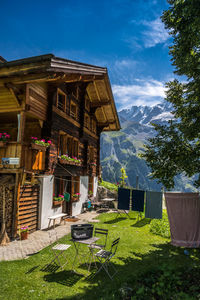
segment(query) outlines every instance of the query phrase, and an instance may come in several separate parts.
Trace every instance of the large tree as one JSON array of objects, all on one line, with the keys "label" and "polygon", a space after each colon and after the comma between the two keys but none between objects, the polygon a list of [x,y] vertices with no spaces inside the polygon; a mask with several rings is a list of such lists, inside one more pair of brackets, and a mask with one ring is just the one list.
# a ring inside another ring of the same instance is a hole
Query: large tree
[{"label": "large tree", "polygon": [[184,173],[189,177],[195,174],[198,174],[195,184],[198,188],[200,185],[200,0],[168,0],[169,6],[168,10],[164,11],[161,18],[173,41],[169,52],[172,58],[172,64],[175,68],[175,73],[181,76],[181,81],[177,80],[166,83],[167,91],[165,100],[171,102],[173,107],[173,120],[168,122],[168,125],[162,126],[154,124],[156,135],[154,138],[150,139],[144,156],[148,164],[152,170],[152,178],[158,179],[165,187],[170,188],[174,187],[174,177],[180,173]]}]

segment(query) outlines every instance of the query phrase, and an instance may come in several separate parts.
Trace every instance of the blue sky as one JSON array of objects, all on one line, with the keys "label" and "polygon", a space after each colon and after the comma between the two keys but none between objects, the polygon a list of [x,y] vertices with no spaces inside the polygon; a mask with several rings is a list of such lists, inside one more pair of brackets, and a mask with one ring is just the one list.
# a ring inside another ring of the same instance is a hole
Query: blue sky
[{"label": "blue sky", "polygon": [[9,60],[13,60],[31,56],[52,53],[57,56],[73,60],[107,67],[109,74],[116,103],[118,110],[135,105],[153,105],[160,102],[164,96],[164,83],[174,77],[169,55],[168,54],[170,42],[169,36],[160,19],[163,10],[168,8],[167,0],[84,0],[58,0],[12,1],[1,0],[0,37],[0,55]]}]

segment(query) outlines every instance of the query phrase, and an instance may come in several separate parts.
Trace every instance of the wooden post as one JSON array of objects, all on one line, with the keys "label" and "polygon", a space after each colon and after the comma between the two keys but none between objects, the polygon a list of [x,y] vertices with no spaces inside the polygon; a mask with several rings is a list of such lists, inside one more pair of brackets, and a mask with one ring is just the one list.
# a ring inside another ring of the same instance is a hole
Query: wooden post
[{"label": "wooden post", "polygon": [[16,173],[15,185],[14,198],[13,210],[12,223],[12,237],[15,237],[17,232],[17,225],[16,227],[17,219],[17,205],[18,191],[19,179],[19,175],[20,174]]},{"label": "wooden post", "polygon": [[2,207],[2,220],[0,236],[0,245],[4,246],[5,245],[10,242],[10,240],[7,234],[6,229],[6,189],[5,185],[6,184],[2,185],[2,200],[3,198]]},{"label": "wooden post", "polygon": [[136,179],[136,188],[138,191],[139,187],[139,176],[137,174]]},{"label": "wooden post", "polygon": [[23,142],[24,133],[25,123],[25,112],[23,111],[21,112],[19,112],[21,113],[17,115],[18,119],[18,129],[17,142],[21,143],[22,142]]}]

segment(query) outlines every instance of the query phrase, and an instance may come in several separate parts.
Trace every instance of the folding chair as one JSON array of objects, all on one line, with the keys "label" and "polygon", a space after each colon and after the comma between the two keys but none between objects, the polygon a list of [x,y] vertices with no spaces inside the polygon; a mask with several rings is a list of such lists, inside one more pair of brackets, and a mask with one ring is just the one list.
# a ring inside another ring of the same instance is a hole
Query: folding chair
[{"label": "folding chair", "polygon": [[88,247],[95,249],[104,249],[106,246],[108,233],[108,229],[96,228],[95,227],[94,236],[103,235],[104,235],[105,238],[104,239],[103,244],[101,241],[101,244],[97,244],[97,243],[91,245]]},{"label": "folding chair", "polygon": [[[117,238],[117,239],[113,241],[111,247],[110,251],[107,251],[102,249],[95,254],[95,255],[100,263],[101,264],[100,267],[94,275],[94,276],[100,272],[103,268],[105,271],[108,275],[111,281],[117,272],[116,268],[110,263],[110,261],[114,256],[116,253],[118,245],[120,238]],[[108,269],[109,267],[110,266],[113,268],[114,272],[111,276],[111,274]]]},{"label": "folding chair", "polygon": [[88,269],[89,272],[91,265],[91,264],[94,259],[95,264],[96,264],[95,260],[94,251],[96,249],[98,250],[105,249],[107,241],[108,231],[107,229],[97,228],[95,228],[94,235],[95,236],[103,235],[104,237],[103,242],[101,238],[100,242],[101,241],[100,245],[99,243],[96,243],[89,245],[88,246],[90,250],[90,261]]},{"label": "folding chair", "polygon": [[[47,266],[47,267],[52,264],[56,259],[57,261],[59,266],[63,269],[63,268],[68,262],[68,261],[64,253],[67,250],[72,246],[68,244],[60,244],[59,243],[51,247],[51,251],[54,255],[54,257],[51,261]],[[57,233],[55,230],[53,233],[48,231],[51,242],[52,242],[52,239],[54,235],[56,239],[55,238],[54,242],[58,240]],[[60,258],[61,257],[63,257],[65,259],[65,263],[63,264],[61,263]]]}]

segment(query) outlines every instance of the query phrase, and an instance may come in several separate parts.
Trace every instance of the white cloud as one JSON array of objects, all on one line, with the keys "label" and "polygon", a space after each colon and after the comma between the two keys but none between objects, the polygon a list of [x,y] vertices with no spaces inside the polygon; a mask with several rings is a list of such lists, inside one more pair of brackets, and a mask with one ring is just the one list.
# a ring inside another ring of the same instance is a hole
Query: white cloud
[{"label": "white cloud", "polygon": [[130,85],[113,85],[112,87],[114,96],[116,103],[118,109],[128,108],[132,106],[133,105],[145,105],[152,106],[157,104],[160,103],[165,96],[165,88],[163,83],[159,81],[151,79],[146,80],[136,79],[134,83]]},{"label": "white cloud", "polygon": [[158,18],[154,20],[149,22],[145,21],[141,22],[147,27],[147,30],[143,31],[144,41],[144,46],[147,48],[153,47],[158,44],[161,43],[165,43],[165,42],[169,37],[169,35],[167,31],[165,30],[164,25],[161,20],[162,19]]}]

